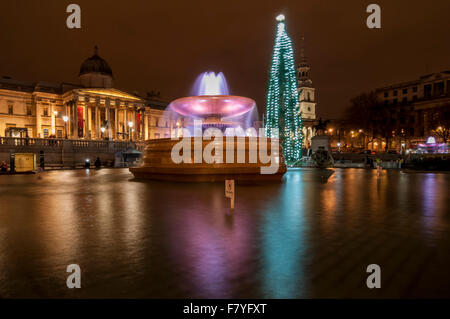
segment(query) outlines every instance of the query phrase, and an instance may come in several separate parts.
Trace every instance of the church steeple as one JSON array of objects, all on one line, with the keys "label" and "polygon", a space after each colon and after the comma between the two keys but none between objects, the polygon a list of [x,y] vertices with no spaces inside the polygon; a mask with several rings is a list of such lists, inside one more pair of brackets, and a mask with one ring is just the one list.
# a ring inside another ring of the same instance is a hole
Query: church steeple
[{"label": "church steeple", "polygon": [[300,49],[300,61],[298,65],[297,72],[300,87],[308,86],[312,86],[312,82],[309,75],[310,71],[310,67],[306,56],[305,49],[304,37],[303,34],[301,38]]},{"label": "church steeple", "polygon": [[305,44],[304,37],[302,34],[300,45],[300,51],[299,62],[297,70],[299,97],[300,112],[301,112],[303,120],[314,120],[316,117],[316,112],[315,89],[312,82],[310,75],[310,66],[306,56],[305,49]]}]

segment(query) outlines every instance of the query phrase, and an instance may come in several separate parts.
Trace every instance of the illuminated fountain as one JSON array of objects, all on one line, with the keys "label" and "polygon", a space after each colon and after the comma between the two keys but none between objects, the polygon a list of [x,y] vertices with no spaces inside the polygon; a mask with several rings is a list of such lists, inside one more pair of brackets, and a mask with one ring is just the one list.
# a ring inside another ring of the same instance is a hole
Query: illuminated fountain
[{"label": "illuminated fountain", "polygon": [[201,120],[203,129],[214,127],[220,129],[227,135],[226,128],[234,128],[234,135],[243,136],[245,130],[252,127],[254,122],[258,117],[255,100],[245,97],[229,95],[229,88],[223,73],[203,72],[197,79],[193,87],[192,92],[193,96],[185,97],[174,100],[169,105],[166,111],[166,116],[170,118],[183,117],[185,122],[184,128],[188,128],[192,135],[196,134],[192,130],[194,120]]},{"label": "illuminated fountain", "polygon": [[196,81],[193,90],[195,95],[174,100],[167,107],[165,116],[170,120],[183,118],[182,125],[177,120],[177,128],[171,132],[172,138],[156,139],[146,141],[142,167],[129,169],[138,178],[181,181],[206,181],[211,182],[232,179],[240,181],[275,180],[280,180],[286,171],[286,167],[279,144],[277,139],[264,138],[264,134],[259,134],[252,126],[257,117],[257,110],[255,101],[246,97],[230,95],[227,83],[222,73],[204,72]]}]

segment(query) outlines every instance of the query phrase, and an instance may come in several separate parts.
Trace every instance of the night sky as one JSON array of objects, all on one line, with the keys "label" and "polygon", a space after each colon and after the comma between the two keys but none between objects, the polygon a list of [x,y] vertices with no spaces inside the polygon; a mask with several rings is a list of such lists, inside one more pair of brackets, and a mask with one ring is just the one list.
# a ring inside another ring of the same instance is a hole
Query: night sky
[{"label": "night sky", "polygon": [[[131,0],[123,1],[74,0],[68,1],[2,1],[0,5],[0,76],[6,75],[19,80],[57,82],[76,82],[81,62],[93,54],[93,45],[99,45],[99,55],[109,62],[114,74],[116,88],[145,95],[146,91],[159,90],[163,98],[168,100],[187,95],[196,77],[205,70],[223,71],[233,94],[247,96],[256,100],[261,111],[264,107],[268,73],[275,35],[276,15],[282,12],[286,17],[287,30],[293,41],[298,60],[301,35],[305,36],[306,51],[311,67],[311,76],[317,91],[318,113],[320,117],[333,118],[341,116],[350,98],[362,92],[401,81],[413,80],[424,74],[450,69],[450,0],[388,1],[340,1],[332,0],[286,1],[244,0],[212,1]],[[71,2],[81,5],[82,21],[81,29],[70,30],[66,26],[66,8]],[[366,6],[374,2],[381,6],[382,28],[378,30],[366,28]]]}]

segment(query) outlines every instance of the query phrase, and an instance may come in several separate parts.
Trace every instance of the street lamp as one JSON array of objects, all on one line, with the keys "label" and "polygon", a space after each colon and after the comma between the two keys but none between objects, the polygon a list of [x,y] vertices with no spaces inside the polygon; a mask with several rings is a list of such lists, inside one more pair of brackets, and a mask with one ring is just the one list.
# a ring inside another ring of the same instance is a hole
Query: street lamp
[{"label": "street lamp", "polygon": [[67,133],[67,126],[68,116],[63,116],[64,125],[65,129],[65,136],[66,140],[68,138]]},{"label": "street lamp", "polygon": [[129,134],[131,143],[132,141],[132,130],[131,130],[133,126],[133,122],[129,121],[128,123],[129,129]]},{"label": "street lamp", "polygon": [[339,141],[337,144],[338,148],[338,152],[340,152],[341,143]]},{"label": "street lamp", "polygon": [[106,127],[101,127],[101,136],[102,140],[104,137],[104,133],[106,129],[104,128]]}]

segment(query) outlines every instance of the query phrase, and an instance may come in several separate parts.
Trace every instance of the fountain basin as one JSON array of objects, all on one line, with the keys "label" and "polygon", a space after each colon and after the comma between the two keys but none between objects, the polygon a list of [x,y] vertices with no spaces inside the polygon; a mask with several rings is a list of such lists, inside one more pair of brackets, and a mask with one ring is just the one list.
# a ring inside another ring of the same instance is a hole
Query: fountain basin
[{"label": "fountain basin", "polygon": [[[223,154],[222,163],[194,163],[194,142],[195,138],[187,138],[191,140],[191,163],[174,163],[171,156],[171,152],[174,146],[180,140],[164,139],[147,140],[146,143],[142,167],[130,168],[130,170],[137,179],[144,179],[191,182],[219,182],[231,179],[243,182],[270,181],[280,181],[282,177],[286,172],[286,167],[281,150],[281,145],[275,151],[279,154],[278,163],[278,169],[275,174],[261,174],[261,166],[270,166],[270,163],[261,163],[259,156],[256,163],[249,163],[250,141],[248,137],[235,137],[232,142],[223,136]],[[234,163],[226,163],[226,151],[227,147],[231,147],[234,151]],[[237,152],[245,152],[245,163],[237,163]],[[267,137],[267,146],[268,154],[272,154],[271,145],[271,141]],[[212,141],[206,139],[202,141],[202,151]],[[259,139],[255,142],[259,144]],[[227,143],[233,143],[229,146]]]},{"label": "fountain basin", "polygon": [[200,118],[217,117],[221,118],[226,117],[233,117],[242,115],[250,111],[256,104],[254,100],[246,97],[227,95],[202,95],[200,96],[193,96],[180,98],[175,100],[170,103],[169,108],[183,116],[191,116]]}]

